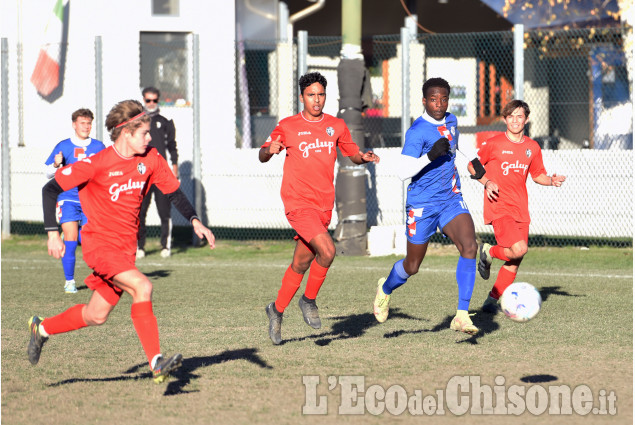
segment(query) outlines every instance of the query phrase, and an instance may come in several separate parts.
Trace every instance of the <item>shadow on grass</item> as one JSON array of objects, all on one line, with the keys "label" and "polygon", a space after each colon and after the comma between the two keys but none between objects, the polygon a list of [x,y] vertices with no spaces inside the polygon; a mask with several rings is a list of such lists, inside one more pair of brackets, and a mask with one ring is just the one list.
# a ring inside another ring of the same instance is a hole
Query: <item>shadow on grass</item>
[{"label": "shadow on grass", "polygon": [[[269,369],[274,368],[265,362],[258,353],[258,348],[243,348],[245,349],[227,350],[219,354],[212,356],[208,356],[184,358],[181,367],[171,374],[177,380],[169,382],[164,393],[167,396],[181,394],[185,394],[199,391],[189,391],[184,388],[193,380],[201,376],[194,373],[197,369],[234,360],[246,360],[262,368]],[[153,374],[149,371],[139,372],[141,370],[147,370],[147,363],[143,362],[130,368],[122,373],[125,375],[101,378],[73,378],[64,380],[56,383],[48,384],[49,387],[56,387],[64,385],[85,382],[102,382],[125,381],[133,381],[143,379],[151,379]]]},{"label": "shadow on grass", "polygon": [[583,297],[587,295],[572,294],[566,291],[561,290],[562,286],[544,286],[539,289],[539,292],[543,302],[547,300],[549,296],[554,295],[570,297]]},{"label": "shadow on grass", "polygon": [[[470,335],[457,332],[457,336],[466,336],[466,338],[456,341],[458,343],[478,344],[479,339],[499,329],[500,325],[495,320],[496,315],[482,313],[480,311],[474,320],[474,324],[481,330],[475,335]],[[438,324],[431,328],[415,330],[398,330],[384,335],[384,338],[394,338],[409,334],[421,334],[429,332],[438,332],[448,330],[450,329],[450,325],[454,316],[452,315],[448,315]]]},{"label": "shadow on grass", "polygon": [[164,278],[170,276],[172,272],[172,270],[154,270],[154,271],[146,273],[144,273],[147,277],[152,279],[155,280],[159,278]]},{"label": "shadow on grass", "polygon": [[558,378],[555,376],[547,374],[540,374],[536,375],[531,375],[525,376],[519,379],[523,382],[530,383],[540,383],[556,381]]},{"label": "shadow on grass", "polygon": [[[360,337],[365,334],[367,330],[379,324],[372,313],[364,313],[347,316],[339,316],[332,319],[337,321],[331,327],[331,331],[313,335],[309,335],[304,337],[288,339],[282,341],[281,345],[293,342],[297,342],[314,339],[316,345],[325,346],[336,340],[342,340]],[[423,320],[418,318],[401,313],[399,308],[391,309],[391,317],[412,320]]]}]

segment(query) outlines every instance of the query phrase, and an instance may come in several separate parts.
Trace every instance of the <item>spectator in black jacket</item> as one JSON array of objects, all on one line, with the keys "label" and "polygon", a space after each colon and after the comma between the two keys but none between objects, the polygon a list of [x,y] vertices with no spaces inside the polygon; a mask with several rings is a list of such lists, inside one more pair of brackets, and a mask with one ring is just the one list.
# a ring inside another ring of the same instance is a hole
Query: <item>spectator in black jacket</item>
[{"label": "spectator in black jacket", "polygon": [[[152,139],[149,145],[156,148],[159,153],[167,160],[166,151],[170,153],[170,161],[174,175],[178,178],[178,157],[177,144],[175,138],[175,127],[173,122],[160,114],[158,103],[160,96],[160,91],[154,87],[145,87],[142,92],[146,112],[151,118],[150,134]],[[140,222],[138,234],[138,246],[136,255],[138,259],[145,257],[146,227],[145,222],[148,209],[153,193],[161,223],[161,257],[166,258],[171,255],[171,231],[172,225],[170,212],[171,206],[169,199],[157,187],[153,185],[144,199],[140,211]]]}]

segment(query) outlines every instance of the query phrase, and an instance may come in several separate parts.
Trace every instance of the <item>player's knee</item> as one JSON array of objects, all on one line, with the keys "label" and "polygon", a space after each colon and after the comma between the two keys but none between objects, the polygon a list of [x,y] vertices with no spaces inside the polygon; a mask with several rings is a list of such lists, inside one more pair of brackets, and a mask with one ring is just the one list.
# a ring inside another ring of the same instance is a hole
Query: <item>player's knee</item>
[{"label": "player's knee", "polygon": [[319,259],[319,263],[324,267],[329,267],[332,263],[335,257],[336,251],[335,245],[333,243],[329,244],[323,244],[317,248],[317,256]]},{"label": "player's knee", "polygon": [[514,259],[522,259],[527,252],[528,252],[528,248],[527,244],[523,242],[524,243],[520,243],[514,244],[511,248],[512,253],[511,258]]},{"label": "player's knee", "polygon": [[310,261],[294,259],[292,263],[291,267],[294,272],[299,274],[303,274],[309,269],[312,259]]},{"label": "player's knee", "polygon": [[405,261],[404,259],[403,265],[404,271],[410,276],[412,276],[418,273],[420,264],[419,262]]},{"label": "player's knee", "polygon": [[152,283],[146,278],[141,278],[132,284],[134,293],[133,296],[133,302],[147,301],[151,300],[152,293],[153,287]]},{"label": "player's knee", "polygon": [[476,258],[476,256],[478,249],[478,245],[476,241],[471,239],[470,240],[466,241],[462,244],[462,248],[460,251],[460,253],[462,257],[471,259]]},{"label": "player's knee", "polygon": [[325,268],[326,267],[330,266],[333,261],[335,257],[336,250],[334,245],[333,245],[328,247],[320,254],[322,265],[323,263]]}]

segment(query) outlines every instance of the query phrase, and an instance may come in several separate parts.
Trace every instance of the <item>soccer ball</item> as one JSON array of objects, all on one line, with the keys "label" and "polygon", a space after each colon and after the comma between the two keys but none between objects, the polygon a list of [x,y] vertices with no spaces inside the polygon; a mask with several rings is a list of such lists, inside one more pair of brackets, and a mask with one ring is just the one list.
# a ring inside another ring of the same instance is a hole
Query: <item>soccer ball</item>
[{"label": "soccer ball", "polygon": [[541,308],[542,299],[540,294],[534,286],[525,282],[516,282],[507,287],[503,293],[500,300],[501,304],[501,308],[507,317],[516,322],[525,322],[532,319],[537,315]]}]

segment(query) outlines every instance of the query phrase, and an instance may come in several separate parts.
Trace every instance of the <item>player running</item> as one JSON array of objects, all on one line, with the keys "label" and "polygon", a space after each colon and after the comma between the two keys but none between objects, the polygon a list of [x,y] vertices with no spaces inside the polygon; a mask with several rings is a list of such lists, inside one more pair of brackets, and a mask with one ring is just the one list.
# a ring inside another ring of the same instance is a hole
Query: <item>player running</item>
[{"label": "player running", "polygon": [[[90,109],[79,109],[72,113],[72,125],[75,134],[69,138],[62,141],[57,144],[46,161],[46,175],[48,179],[52,179],[58,168],[71,164],[91,156],[104,149],[105,145],[101,141],[90,138],[94,116]],[[64,255],[61,260],[66,281],[64,287],[65,293],[77,293],[76,284],[74,276],[76,261],[76,249],[81,240],[81,226],[86,224],[86,216],[82,211],[77,188],[73,188],[58,195],[57,203],[58,219],[63,231],[65,248]]]},{"label": "player running", "polygon": [[[406,215],[407,254],[405,258],[396,262],[387,278],[379,278],[373,309],[376,318],[381,324],[387,320],[392,292],[417,273],[427,251],[429,241],[439,227],[445,237],[449,237],[456,246],[460,254],[456,270],[456,278],[458,286],[458,305],[457,312],[450,325],[450,329],[474,335],[479,331],[470,318],[468,311],[475,281],[477,246],[473,221],[461,193],[461,184],[455,164],[456,153],[459,149],[459,135],[456,116],[446,112],[449,104],[450,87],[447,81],[441,78],[430,78],[422,86],[424,114],[416,119],[407,132],[397,175],[403,180],[412,178],[407,190]],[[460,150],[485,174],[471,147],[461,145]]]},{"label": "player running", "polygon": [[299,79],[300,99],[304,105],[302,113],[281,120],[259,151],[259,160],[264,163],[270,160],[272,156],[286,149],[282,183],[280,191],[287,219],[292,227],[297,232],[295,249],[292,262],[285,273],[276,300],[265,307],[269,321],[269,335],[274,345],[281,344],[281,324],[284,311],[299,288],[306,270],[310,269],[304,294],[299,300],[299,305],[306,323],[317,330],[322,326],[315,300],[335,255],[335,245],[328,231],[334,204],[335,192],[333,183],[335,162],[337,158],[337,148],[355,164],[379,163],[379,157],[371,151],[363,153],[352,139],[344,120],[322,113],[325,102],[327,81],[319,72],[305,74]]},{"label": "player running", "polygon": [[74,187],[80,187],[79,196],[88,221],[83,231],[83,259],[94,272],[84,280],[93,291],[88,304],[78,304],[55,316],[43,319],[35,315],[29,320],[30,340],[27,351],[30,362],[34,365],[38,363],[42,347],[50,335],[72,331],[88,326],[103,325],[125,291],[132,296],[131,318],[153,373],[155,382],[162,382],[181,362],[182,354],[163,357],[160,350],[158,326],[152,307],[152,282],[135,267],[135,259],[140,205],[150,186],[154,184],[167,195],[182,215],[190,221],[197,236],[207,238],[210,248],[215,248],[214,234],[201,223],[192,206],[180,189],[180,184],[165,160],[155,149],[148,147],[150,120],[139,101],[127,100],[114,105],[106,119],[106,126],[115,144],[96,155],[65,167],[56,173],[55,177],[42,188],[45,229],[48,233],[48,254],[57,258],[63,256],[65,247],[60,238],[55,219],[55,202],[59,193]]},{"label": "player running", "polygon": [[[478,271],[483,279],[489,280],[492,257],[505,261],[500,270],[494,285],[482,307],[483,312],[492,313],[498,312],[498,301],[504,290],[514,282],[520,263],[528,250],[528,233],[530,220],[526,182],[529,173],[534,182],[542,185],[560,187],[567,177],[559,175],[547,176],[540,147],[537,142],[525,136],[524,131],[530,112],[528,104],[520,100],[512,100],[502,109],[502,115],[507,127],[506,132],[496,136],[483,143],[478,152],[479,157],[487,173],[478,180],[484,184],[484,223],[493,226],[497,245],[493,246],[485,243],[479,245],[479,256]],[[473,167],[468,163],[468,170],[473,174]]]}]

